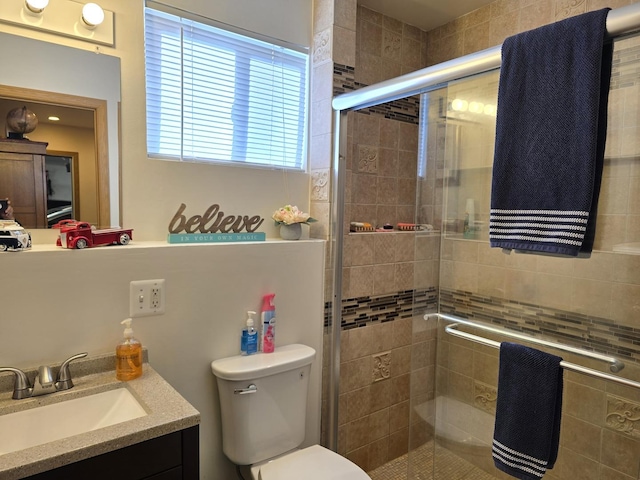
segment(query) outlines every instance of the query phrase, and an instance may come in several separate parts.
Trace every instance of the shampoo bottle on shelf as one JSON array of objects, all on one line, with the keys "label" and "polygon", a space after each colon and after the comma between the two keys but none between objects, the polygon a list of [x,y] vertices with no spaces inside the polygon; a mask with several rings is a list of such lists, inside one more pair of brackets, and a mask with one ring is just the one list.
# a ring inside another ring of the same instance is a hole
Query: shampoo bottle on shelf
[{"label": "shampoo bottle on shelf", "polygon": [[128,381],[140,377],[142,373],[143,354],[142,353],[142,345],[138,340],[133,337],[133,331],[131,327],[132,319],[128,318],[120,323],[125,325],[124,338],[116,347],[116,379],[123,381]]},{"label": "shampoo bottle on shelf", "polygon": [[257,353],[258,349],[258,333],[254,326],[254,321],[253,316],[257,313],[253,311],[248,311],[246,326],[243,328],[241,342],[241,355],[251,355]]},{"label": "shampoo bottle on shelf", "polygon": [[273,300],[276,294],[270,294],[263,296],[263,303],[261,311],[261,351],[264,353],[273,353],[275,346],[275,307],[273,304]]}]

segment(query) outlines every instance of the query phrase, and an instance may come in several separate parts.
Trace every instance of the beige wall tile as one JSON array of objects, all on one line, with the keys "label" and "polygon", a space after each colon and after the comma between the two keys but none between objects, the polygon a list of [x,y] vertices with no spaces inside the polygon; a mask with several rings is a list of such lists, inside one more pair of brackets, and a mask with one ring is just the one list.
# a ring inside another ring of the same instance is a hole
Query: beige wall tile
[{"label": "beige wall tile", "polygon": [[393,18],[386,15],[384,15],[382,20],[382,24],[383,28],[392,32],[402,35],[403,31],[403,23],[399,20]]},{"label": "beige wall tile", "polygon": [[348,236],[349,238],[351,261],[351,265],[355,266],[364,265],[372,265],[374,258],[374,236],[365,234],[361,235],[354,234]]},{"label": "beige wall tile", "polygon": [[390,409],[386,408],[372,413],[369,417],[369,432],[368,443],[373,442],[382,438],[389,435],[389,410]]},{"label": "beige wall tile", "polygon": [[592,460],[596,461],[600,461],[601,428],[592,424],[580,420],[570,415],[564,414],[562,421],[562,426],[560,438],[563,445],[580,454]]},{"label": "beige wall tile", "polygon": [[389,458],[396,458],[407,453],[409,445],[409,428],[404,428],[400,430],[392,433],[391,433],[389,437],[389,443],[388,452]]},{"label": "beige wall tile", "polygon": [[371,443],[367,446],[368,450],[368,466],[367,470],[370,471],[377,468],[385,463],[389,460],[388,454],[389,446],[389,436],[384,436],[384,437]]},{"label": "beige wall tile", "polygon": [[347,29],[334,25],[333,30],[333,40],[332,57],[333,61],[340,64],[352,66],[356,64],[355,45],[356,31]]},{"label": "beige wall tile", "polygon": [[564,395],[563,407],[564,411],[569,412],[577,419],[590,423],[597,426],[604,426],[605,412],[606,405],[604,392],[574,382],[566,381],[564,387],[564,391],[566,395]]},{"label": "beige wall tile", "polygon": [[453,262],[452,280],[452,284],[457,289],[470,292],[477,292],[478,288],[479,266],[473,263]]},{"label": "beige wall tile", "polygon": [[611,255],[612,263],[612,280],[616,282],[640,285],[640,256],[636,255]]},{"label": "beige wall tile", "polygon": [[396,238],[395,262],[404,262],[413,261],[415,257],[415,242],[416,236],[412,233],[399,233],[394,235]]},{"label": "beige wall tile", "polygon": [[370,387],[365,387],[346,394],[346,414],[345,423],[349,423],[366,416],[370,414],[371,411],[370,406]]},{"label": "beige wall tile", "polygon": [[335,24],[349,30],[356,30],[357,0],[333,0],[334,8],[334,16],[333,20]]},{"label": "beige wall tile", "polygon": [[397,291],[396,276],[396,268],[394,264],[383,264],[381,265],[374,265],[374,294],[377,295],[393,293]]},{"label": "beige wall tile", "polygon": [[500,267],[484,266],[479,266],[478,271],[478,293],[501,298],[506,298],[506,289],[505,285],[506,279],[506,269]]},{"label": "beige wall tile", "polygon": [[395,263],[395,274],[396,288],[399,290],[410,290],[414,288],[414,266],[413,262],[405,262],[401,263]]},{"label": "beige wall tile", "polygon": [[389,381],[391,382],[390,401],[391,405],[403,402],[410,399],[410,374],[405,374],[397,377],[392,377]]},{"label": "beige wall tile", "polygon": [[602,442],[601,463],[620,472],[636,478],[639,474],[640,442],[629,438],[623,435],[608,431],[603,429],[602,436]]},{"label": "beige wall tile", "polygon": [[628,284],[613,284],[612,289],[612,309],[611,318],[623,325],[637,328],[640,321],[640,286]]},{"label": "beige wall tile", "polygon": [[555,21],[557,21],[577,15],[586,12],[586,0],[556,0],[556,10]]},{"label": "beige wall tile", "polygon": [[373,412],[386,408],[392,405],[391,400],[391,393],[392,383],[389,378],[381,381],[373,383],[370,388],[370,397],[369,401],[370,405],[370,411]]},{"label": "beige wall tile", "polygon": [[572,295],[574,291],[572,288],[572,284],[566,276],[543,274],[542,273],[537,275],[536,281],[537,295],[541,302],[544,302],[544,305],[561,309],[570,310],[572,303]]},{"label": "beige wall tile", "polygon": [[490,41],[490,21],[485,21],[465,30],[463,34],[463,51],[465,55],[479,51],[493,46]]},{"label": "beige wall tile", "polygon": [[349,275],[350,275],[349,282],[349,293],[347,298],[360,297],[364,297],[368,295],[373,295],[373,282],[374,274],[372,265],[365,267],[351,267]]},{"label": "beige wall tile", "polygon": [[571,305],[569,309],[576,312],[606,318],[610,315],[612,304],[612,284],[608,282],[600,282],[592,280],[574,278],[571,283]]},{"label": "beige wall tile", "polygon": [[519,31],[525,31],[530,30],[552,22],[553,20],[553,0],[538,0],[522,8],[520,18]]}]

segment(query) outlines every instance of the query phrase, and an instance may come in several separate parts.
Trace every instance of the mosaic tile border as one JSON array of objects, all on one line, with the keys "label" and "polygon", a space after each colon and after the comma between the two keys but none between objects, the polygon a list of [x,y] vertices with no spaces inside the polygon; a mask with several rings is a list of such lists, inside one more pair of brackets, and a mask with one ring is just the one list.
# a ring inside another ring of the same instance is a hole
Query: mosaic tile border
[{"label": "mosaic tile border", "polygon": [[[414,316],[437,311],[437,297],[438,293],[435,287],[425,289],[401,291],[393,294],[342,299],[342,315],[341,330],[363,327],[369,324],[382,323],[404,318],[410,318]],[[331,323],[332,302],[325,302],[324,327],[328,328]]]},{"label": "mosaic tile border", "polygon": [[640,364],[640,328],[633,328],[619,325],[607,319],[541,306],[494,297],[483,296],[463,291],[440,289],[440,312],[465,318],[480,320],[534,336],[543,335],[571,345],[605,354],[616,356]]},{"label": "mosaic tile border", "polygon": [[[419,119],[420,99],[418,95],[397,100],[383,104],[365,108],[358,110],[358,113],[379,115],[388,119],[392,119],[413,124],[419,124]],[[355,81],[355,68],[350,66],[338,64],[334,63],[333,86],[333,92],[334,96],[361,88],[368,85]]]},{"label": "mosaic tile border", "polygon": [[626,48],[621,48],[618,50],[614,50],[612,66],[611,82],[610,87],[611,90],[633,86],[638,84],[638,73],[640,69],[638,65],[638,59],[640,56],[640,46],[633,46]]}]

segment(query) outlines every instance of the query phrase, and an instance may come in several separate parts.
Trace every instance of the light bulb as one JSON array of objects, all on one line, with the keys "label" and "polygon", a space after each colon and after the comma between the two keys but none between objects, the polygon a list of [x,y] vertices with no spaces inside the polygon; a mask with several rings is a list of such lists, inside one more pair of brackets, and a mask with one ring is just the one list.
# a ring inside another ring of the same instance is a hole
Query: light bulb
[{"label": "light bulb", "polygon": [[467,110],[468,106],[468,102],[466,100],[458,99],[457,98],[452,101],[452,109],[455,111],[459,111],[463,112]]},{"label": "light bulb", "polygon": [[103,9],[98,5],[94,3],[88,3],[83,6],[82,11],[82,20],[88,28],[95,28],[103,22],[105,17]]},{"label": "light bulb", "polygon": [[473,113],[482,113],[484,108],[484,104],[480,102],[471,102],[469,105],[469,111]]},{"label": "light bulb", "polygon": [[36,14],[42,13],[47,6],[50,0],[25,0],[25,5],[29,12]]},{"label": "light bulb", "polygon": [[483,113],[487,115],[493,116],[496,115],[496,106],[491,104],[488,104],[484,106],[484,108]]}]

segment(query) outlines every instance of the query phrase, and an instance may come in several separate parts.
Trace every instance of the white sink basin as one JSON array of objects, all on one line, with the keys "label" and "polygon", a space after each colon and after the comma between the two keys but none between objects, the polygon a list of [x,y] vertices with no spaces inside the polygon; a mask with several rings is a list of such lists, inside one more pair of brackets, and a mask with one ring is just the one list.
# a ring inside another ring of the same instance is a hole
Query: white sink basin
[{"label": "white sink basin", "polygon": [[0,455],[1,455],[91,431],[147,415],[144,409],[126,387],[112,390],[17,412],[0,416]]}]

